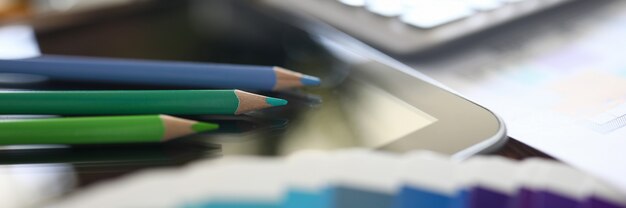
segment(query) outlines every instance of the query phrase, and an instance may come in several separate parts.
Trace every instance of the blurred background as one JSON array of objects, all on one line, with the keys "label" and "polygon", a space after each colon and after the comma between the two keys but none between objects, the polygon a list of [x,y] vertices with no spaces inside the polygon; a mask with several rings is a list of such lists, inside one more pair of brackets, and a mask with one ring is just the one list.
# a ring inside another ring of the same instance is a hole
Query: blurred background
[{"label": "blurred background", "polygon": [[[39,204],[95,183],[146,168],[181,165],[199,158],[218,157],[225,152],[250,151],[265,155],[272,155],[279,151],[275,145],[287,132],[286,125],[303,124],[300,118],[308,112],[317,110],[321,99],[331,95],[323,91],[341,83],[350,69],[336,57],[349,58],[351,53],[333,51],[324,37],[358,40],[383,52],[381,56],[390,56],[430,76],[456,91],[516,122],[539,123],[546,113],[535,108],[544,105],[551,109],[571,106],[553,104],[555,94],[533,94],[554,89],[551,81],[587,70],[611,71],[610,77],[623,77],[626,29],[626,2],[617,0],[437,0],[268,0],[256,1],[234,0],[0,0],[0,26],[27,25],[35,31],[36,39],[33,43],[45,54],[54,54],[252,64],[292,67],[325,80],[321,90],[279,95],[297,100],[290,107],[243,117],[206,117],[201,120],[220,120],[226,128],[217,135],[207,135],[214,141],[232,140],[257,141],[226,145],[207,142],[190,141],[163,146],[125,146],[114,151],[92,147],[71,150],[54,148],[43,150],[12,149],[0,152],[0,173],[11,177],[0,177],[7,184],[20,184],[21,189],[10,193],[0,193],[0,199],[12,200],[19,205]],[[513,140],[496,153],[510,158],[545,157],[572,158],[570,152],[555,151],[554,144],[544,146],[541,140],[524,140],[556,125],[534,126],[528,125],[520,129],[507,121],[513,132],[512,137],[548,152],[544,153]],[[0,79],[0,88],[66,88],[66,83],[17,83]],[[596,114],[578,117],[594,131],[601,132],[622,124],[602,126],[588,123]],[[331,133],[348,139],[338,144],[348,146],[354,136],[343,128],[336,128]],[[597,86],[607,79],[575,81],[574,86]],[[88,83],[71,83],[89,89],[107,89],[111,86],[95,86]],[[326,101],[326,116],[336,115],[339,108],[327,108],[334,104]],[[621,88],[608,97],[621,101]],[[555,90],[560,97],[580,93]],[[601,114],[607,106],[603,105],[596,113]],[[572,85],[560,85],[559,89],[568,88]],[[534,116],[519,119],[521,114]],[[45,187],[56,187],[42,192]]]}]

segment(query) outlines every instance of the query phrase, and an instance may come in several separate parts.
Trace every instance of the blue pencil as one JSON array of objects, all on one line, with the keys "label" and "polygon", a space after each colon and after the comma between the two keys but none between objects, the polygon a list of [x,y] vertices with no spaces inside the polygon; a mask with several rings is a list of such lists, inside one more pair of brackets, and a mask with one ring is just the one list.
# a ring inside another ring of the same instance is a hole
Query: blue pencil
[{"label": "blue pencil", "polygon": [[199,88],[245,89],[252,90],[279,90],[304,86],[314,86],[320,84],[320,80],[316,77],[305,75],[275,66],[263,66],[202,63],[122,59],[48,55],[26,59],[0,60],[0,73],[19,73],[41,75],[60,80],[80,81],[150,85]]}]

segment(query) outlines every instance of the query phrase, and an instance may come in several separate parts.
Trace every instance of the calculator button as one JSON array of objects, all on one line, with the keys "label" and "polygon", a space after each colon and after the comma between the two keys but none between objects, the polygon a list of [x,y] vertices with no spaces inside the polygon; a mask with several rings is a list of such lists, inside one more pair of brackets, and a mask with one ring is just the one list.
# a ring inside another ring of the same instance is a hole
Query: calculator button
[{"label": "calculator button", "polygon": [[349,6],[360,7],[365,5],[365,1],[367,0],[337,0],[341,3]]},{"label": "calculator button", "polygon": [[397,16],[401,14],[402,14],[405,9],[404,5],[402,0],[367,0],[366,3],[366,9],[369,11],[382,16],[390,17]]},{"label": "calculator button", "polygon": [[472,8],[479,11],[491,11],[496,9],[504,5],[504,2],[503,2],[499,0],[461,0],[465,2]]},{"label": "calculator button", "polygon": [[474,10],[466,4],[457,1],[445,0],[439,0],[435,2],[431,1],[426,2],[422,0],[419,0],[414,2],[412,9],[406,11],[400,16],[401,21],[419,28],[427,29],[432,28],[457,20],[467,17],[474,14]]}]

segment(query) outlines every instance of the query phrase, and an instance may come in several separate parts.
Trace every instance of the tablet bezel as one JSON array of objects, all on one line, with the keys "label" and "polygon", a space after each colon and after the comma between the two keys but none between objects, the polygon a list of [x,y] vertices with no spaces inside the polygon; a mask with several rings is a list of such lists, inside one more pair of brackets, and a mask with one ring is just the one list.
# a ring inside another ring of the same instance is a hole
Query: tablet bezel
[{"label": "tablet bezel", "polygon": [[437,121],[378,148],[384,150],[396,152],[404,152],[416,149],[426,149],[453,155],[459,158],[464,158],[480,152],[487,152],[502,143],[506,137],[505,128],[501,120],[489,110],[470,101],[418,78],[402,72],[379,62],[371,61],[361,65],[353,72],[356,79],[365,79],[369,83],[375,85],[405,102],[437,119]]},{"label": "tablet bezel", "polygon": [[[450,89],[410,67],[323,23],[312,20],[305,20],[298,18],[291,18],[299,25],[306,25],[304,29],[310,33],[318,43],[324,46],[337,57],[352,65],[351,76],[360,78],[380,88],[437,119],[434,123],[384,145],[375,149],[394,152],[404,152],[419,149],[425,149],[448,154],[457,159],[463,159],[476,154],[492,152],[505,144],[508,138],[503,120],[491,111],[455,93]],[[428,95],[428,99],[424,99],[419,95]]]}]

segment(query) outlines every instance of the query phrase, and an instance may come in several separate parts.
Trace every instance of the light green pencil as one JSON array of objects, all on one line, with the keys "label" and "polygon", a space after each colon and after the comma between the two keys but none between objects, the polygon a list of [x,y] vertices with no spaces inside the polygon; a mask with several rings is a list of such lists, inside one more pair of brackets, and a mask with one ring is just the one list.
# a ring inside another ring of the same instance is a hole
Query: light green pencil
[{"label": "light green pencil", "polygon": [[136,115],[159,114],[182,115],[213,114],[224,114],[228,115],[239,114],[254,110],[277,106],[285,105],[288,101],[281,99],[263,96],[238,90],[120,90],[116,91],[8,91],[0,92],[0,114],[25,114],[80,115]]},{"label": "light green pencil", "polygon": [[187,135],[199,132],[214,130],[218,128],[217,124],[199,122],[165,115],[143,115],[141,116],[119,116],[97,117],[58,118],[6,121],[0,122],[0,145],[33,144],[95,144],[118,143],[134,143],[161,142]]}]

